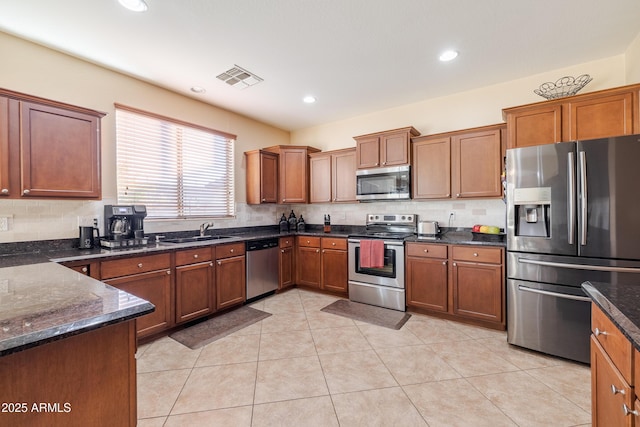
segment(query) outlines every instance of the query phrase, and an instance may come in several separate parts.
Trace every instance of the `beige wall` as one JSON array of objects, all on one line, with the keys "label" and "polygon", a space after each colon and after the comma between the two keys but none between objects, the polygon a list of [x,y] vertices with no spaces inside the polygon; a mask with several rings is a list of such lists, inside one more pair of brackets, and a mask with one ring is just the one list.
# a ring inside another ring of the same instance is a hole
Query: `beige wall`
[{"label": "beige wall", "polygon": [[626,80],[627,84],[632,84],[640,82],[640,32],[635,39],[625,52],[625,60],[626,58],[625,68]]},{"label": "beige wall", "polygon": [[[124,75],[0,32],[0,50],[4,59],[0,68],[0,87],[8,89],[106,112],[106,116],[102,120],[102,146],[103,200],[98,202],[76,201],[46,201],[0,200],[0,216],[9,216],[10,231],[0,232],[0,242],[56,239],[77,237],[79,216],[83,222],[88,217],[102,216],[103,204],[115,203],[116,191],[115,160],[115,124],[114,103],[119,103],[216,129],[237,135],[235,161],[236,200],[238,213],[236,219],[216,221],[216,227],[226,227],[274,223],[275,207],[254,209],[246,207],[244,151],[269,145],[288,144],[291,138],[288,132],[169,91]],[[202,221],[146,222],[146,230],[151,231],[194,230]]]}]

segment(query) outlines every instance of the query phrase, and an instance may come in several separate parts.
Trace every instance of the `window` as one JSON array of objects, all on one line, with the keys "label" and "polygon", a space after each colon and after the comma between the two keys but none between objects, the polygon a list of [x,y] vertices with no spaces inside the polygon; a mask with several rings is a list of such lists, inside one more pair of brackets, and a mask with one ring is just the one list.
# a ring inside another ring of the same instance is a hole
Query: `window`
[{"label": "window", "polygon": [[234,215],[234,187],[233,158],[235,136],[116,104],[117,174],[117,198],[119,204],[146,204],[149,218],[166,218],[229,217]]}]

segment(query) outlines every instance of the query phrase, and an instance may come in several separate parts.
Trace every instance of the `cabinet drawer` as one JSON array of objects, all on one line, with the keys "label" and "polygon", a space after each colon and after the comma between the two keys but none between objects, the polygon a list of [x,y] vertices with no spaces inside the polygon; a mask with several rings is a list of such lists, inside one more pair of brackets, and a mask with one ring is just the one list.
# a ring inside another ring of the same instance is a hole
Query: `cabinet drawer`
[{"label": "cabinet drawer", "polygon": [[170,256],[169,252],[164,254],[153,255],[141,257],[136,257],[114,260],[110,260],[102,262],[101,267],[101,278],[106,279],[143,273],[158,270],[170,268]]},{"label": "cabinet drawer", "polygon": [[347,240],[343,238],[322,238],[322,249],[326,249],[347,250]]},{"label": "cabinet drawer", "polygon": [[293,237],[283,237],[279,239],[279,247],[282,248],[288,248],[293,246]]},{"label": "cabinet drawer", "polygon": [[245,254],[245,243],[243,242],[241,243],[235,243],[229,244],[219,245],[215,247],[216,259],[226,258],[229,257],[243,255]]},{"label": "cabinet drawer", "polygon": [[596,340],[597,340],[618,369],[626,381],[632,386],[634,385],[634,379],[632,375],[632,355],[633,349],[631,343],[604,313],[594,304],[592,304],[592,332]]},{"label": "cabinet drawer", "polygon": [[212,257],[212,251],[211,247],[203,247],[187,250],[177,251],[175,256],[177,266],[186,265],[201,262],[211,261]]},{"label": "cabinet drawer", "polygon": [[447,246],[445,245],[430,244],[414,243],[407,243],[407,256],[430,258],[447,258]]},{"label": "cabinet drawer", "polygon": [[452,246],[452,256],[454,260],[461,261],[466,261],[483,263],[502,264],[503,260],[501,248],[481,248],[469,246]]},{"label": "cabinet drawer", "polygon": [[321,237],[303,236],[298,236],[297,238],[298,246],[301,247],[309,247],[320,248]]}]

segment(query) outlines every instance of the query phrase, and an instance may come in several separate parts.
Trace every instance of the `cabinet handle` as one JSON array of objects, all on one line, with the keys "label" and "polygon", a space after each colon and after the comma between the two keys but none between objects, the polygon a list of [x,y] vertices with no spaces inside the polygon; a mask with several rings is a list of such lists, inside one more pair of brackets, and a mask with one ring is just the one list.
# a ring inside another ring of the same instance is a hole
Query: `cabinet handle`
[{"label": "cabinet handle", "polygon": [[193,257],[193,258],[197,259],[198,258],[198,254],[194,254]]},{"label": "cabinet handle", "polygon": [[382,162],[382,165],[386,165],[386,162]]},{"label": "cabinet handle", "polygon": [[333,241],[332,246],[336,246],[336,243],[334,242]]},{"label": "cabinet handle", "polygon": [[220,265],[221,265],[221,261],[217,261],[217,264]]},{"label": "cabinet handle", "polygon": [[428,249],[424,249],[423,251],[424,253],[428,253],[430,251]]},{"label": "cabinet handle", "polygon": [[171,270],[167,270],[166,272],[168,276],[169,275],[171,274]]},{"label": "cabinet handle", "polygon": [[212,267],[213,267],[214,263],[213,265],[213,262],[210,262],[209,266]]},{"label": "cabinet handle", "polygon": [[143,266],[142,262],[141,264],[140,262],[137,266],[138,268],[142,268]]},{"label": "cabinet handle", "polygon": [[9,190],[5,188],[4,188],[1,190],[2,194],[8,194],[9,192]]},{"label": "cabinet handle", "polygon": [[262,202],[265,202],[267,200],[264,198],[263,197]]},{"label": "cabinet handle", "polygon": [[632,415],[636,416],[640,415],[640,413],[636,410],[632,410],[625,404],[623,404],[623,408],[625,416]]},{"label": "cabinet handle", "polygon": [[613,383],[611,386],[611,391],[613,395],[618,394],[625,395],[625,393],[624,389],[617,389]]},{"label": "cabinet handle", "polygon": [[318,249],[316,249],[316,253],[319,253],[321,251]]},{"label": "cabinet handle", "polygon": [[323,250],[322,249],[322,253],[325,253],[327,251]]},{"label": "cabinet handle", "polygon": [[234,249],[230,249],[230,253],[234,253]]},{"label": "cabinet handle", "polygon": [[88,271],[87,267],[82,267],[81,271],[84,273],[86,273]]},{"label": "cabinet handle", "polygon": [[456,193],[456,197],[460,197],[460,193]]},{"label": "cabinet handle", "polygon": [[23,192],[24,195],[28,195],[30,192],[30,190],[28,189],[24,189]]},{"label": "cabinet handle", "polygon": [[283,249],[282,248],[281,253],[284,253],[286,251]]},{"label": "cabinet handle", "polygon": [[305,242],[308,244],[310,244],[310,241],[308,240]]},{"label": "cabinet handle", "polygon": [[473,255],[474,257],[478,257],[478,253],[475,253],[474,251]]},{"label": "cabinet handle", "polygon": [[[443,261],[442,264],[445,265],[447,264],[447,261]],[[454,265],[455,265],[455,264],[454,263]]]},{"label": "cabinet handle", "polygon": [[286,202],[286,199],[282,199],[282,202]]},{"label": "cabinet handle", "polygon": [[457,267],[457,263],[454,262],[453,265],[455,267]]},{"label": "cabinet handle", "polygon": [[608,334],[606,331],[602,331],[598,329],[600,328],[595,328],[594,333],[595,336],[605,335],[609,335]]}]

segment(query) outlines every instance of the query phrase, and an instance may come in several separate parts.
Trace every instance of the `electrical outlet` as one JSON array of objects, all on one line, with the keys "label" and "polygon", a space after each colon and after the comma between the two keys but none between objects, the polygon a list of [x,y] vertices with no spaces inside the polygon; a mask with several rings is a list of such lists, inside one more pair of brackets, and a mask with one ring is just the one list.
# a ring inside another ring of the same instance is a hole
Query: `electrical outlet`
[{"label": "electrical outlet", "polygon": [[7,217],[0,217],[0,232],[3,231],[8,231],[9,229],[9,218]]},{"label": "electrical outlet", "polygon": [[455,213],[454,211],[450,211],[449,214],[449,218],[451,219],[455,219]]}]

